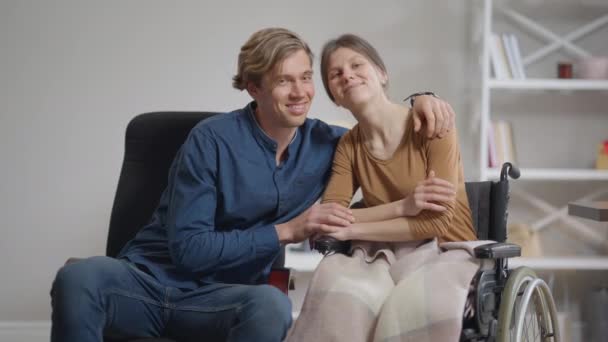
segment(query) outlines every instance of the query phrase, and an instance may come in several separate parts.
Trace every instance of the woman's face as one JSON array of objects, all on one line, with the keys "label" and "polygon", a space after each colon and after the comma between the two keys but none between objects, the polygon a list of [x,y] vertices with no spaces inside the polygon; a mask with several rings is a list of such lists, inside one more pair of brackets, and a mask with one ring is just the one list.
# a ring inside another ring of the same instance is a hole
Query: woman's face
[{"label": "woman's face", "polygon": [[383,86],[387,80],[387,75],[361,54],[354,51],[348,48],[339,48],[331,54],[328,60],[328,83],[330,91],[335,100],[335,103],[348,109],[364,104],[379,95],[384,93]]}]

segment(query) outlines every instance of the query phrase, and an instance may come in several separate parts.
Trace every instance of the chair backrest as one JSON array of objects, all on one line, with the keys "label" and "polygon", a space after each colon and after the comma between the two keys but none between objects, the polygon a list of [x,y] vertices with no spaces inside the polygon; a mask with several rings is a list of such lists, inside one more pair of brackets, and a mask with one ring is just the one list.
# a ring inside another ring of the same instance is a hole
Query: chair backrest
[{"label": "chair backrest", "polygon": [[505,242],[507,237],[507,226],[509,193],[508,180],[503,180],[499,181],[466,182],[465,185],[471,211],[473,224],[476,230],[478,239],[486,240],[487,239],[494,240],[498,242]]},{"label": "chair backrest", "polygon": [[216,114],[208,112],[155,112],[141,114],[133,118],[127,126],[125,138],[125,149],[123,162],[113,205],[106,248],[106,254],[114,258],[127,242],[133,238],[136,234],[150,219],[159,202],[160,196],[167,185],[168,173],[171,164],[178,150],[185,140],[191,129],[200,121]]},{"label": "chair backrest", "polygon": [[[112,210],[106,248],[106,256],[116,257],[126,243],[134,237],[137,233],[150,219],[159,202],[162,193],[167,185],[169,168],[176,154],[191,130],[197,123],[219,113],[211,112],[173,112],[155,112],[141,114],[133,118],[127,126],[125,138],[125,153]],[[284,267],[285,259],[285,249],[283,246],[273,265],[274,269]]]}]

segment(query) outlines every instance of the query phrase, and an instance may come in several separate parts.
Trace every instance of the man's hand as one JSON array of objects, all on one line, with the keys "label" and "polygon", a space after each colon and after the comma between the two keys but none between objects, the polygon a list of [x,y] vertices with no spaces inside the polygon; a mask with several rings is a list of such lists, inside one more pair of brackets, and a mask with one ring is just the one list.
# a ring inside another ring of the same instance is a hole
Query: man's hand
[{"label": "man's hand", "polygon": [[441,138],[446,135],[449,131],[455,127],[454,121],[455,119],[455,114],[450,104],[440,99],[430,95],[421,95],[416,97],[415,96],[414,105],[412,109],[413,113],[414,127],[415,132],[419,132],[422,128],[422,124],[426,123],[426,133],[428,138],[433,138],[437,137]]},{"label": "man's hand", "polygon": [[456,192],[453,184],[445,180],[435,177],[435,173],[431,170],[428,176],[425,180],[418,183],[414,191],[403,200],[402,212],[402,216],[416,216],[423,210],[428,210],[440,212],[447,210],[443,203],[447,203],[455,201]]},{"label": "man's hand", "polygon": [[335,203],[328,203],[324,204],[315,204],[298,216],[287,222],[275,226],[281,244],[301,242],[313,235],[323,235],[335,233],[351,225],[355,220],[351,210]]}]

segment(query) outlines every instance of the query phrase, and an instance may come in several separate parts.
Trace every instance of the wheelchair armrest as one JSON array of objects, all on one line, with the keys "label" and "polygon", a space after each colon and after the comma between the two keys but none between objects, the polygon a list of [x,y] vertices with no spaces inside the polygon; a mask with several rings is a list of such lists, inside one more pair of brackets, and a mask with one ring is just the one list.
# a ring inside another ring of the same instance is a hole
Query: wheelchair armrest
[{"label": "wheelchair armrest", "polygon": [[481,259],[499,259],[506,258],[517,257],[521,256],[521,247],[518,245],[510,243],[492,243],[488,244],[479,246],[474,249],[475,257]]},{"label": "wheelchair armrest", "polygon": [[348,254],[350,250],[351,241],[341,241],[329,236],[322,236],[314,241],[312,248],[322,254],[325,255],[337,253],[344,254]]}]

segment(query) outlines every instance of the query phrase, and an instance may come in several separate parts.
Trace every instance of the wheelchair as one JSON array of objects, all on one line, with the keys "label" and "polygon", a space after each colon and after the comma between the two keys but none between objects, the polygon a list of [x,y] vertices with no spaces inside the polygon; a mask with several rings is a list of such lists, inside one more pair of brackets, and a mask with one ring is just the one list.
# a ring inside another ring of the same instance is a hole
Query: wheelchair
[{"label": "wheelchair", "polygon": [[[521,248],[516,244],[506,243],[509,193],[508,178],[519,179],[519,170],[510,163],[503,163],[499,181],[465,182],[473,223],[479,240],[493,240],[497,242],[475,247],[475,255],[481,262],[480,269],[473,279],[466,306],[472,309],[473,314],[463,314],[463,326],[460,338],[460,342],[517,342],[524,341],[557,342],[561,341],[557,319],[556,307],[548,285],[528,267],[508,268],[508,259],[521,256]],[[314,242],[313,248],[325,255],[333,253],[349,253],[350,242],[324,237]]]}]

